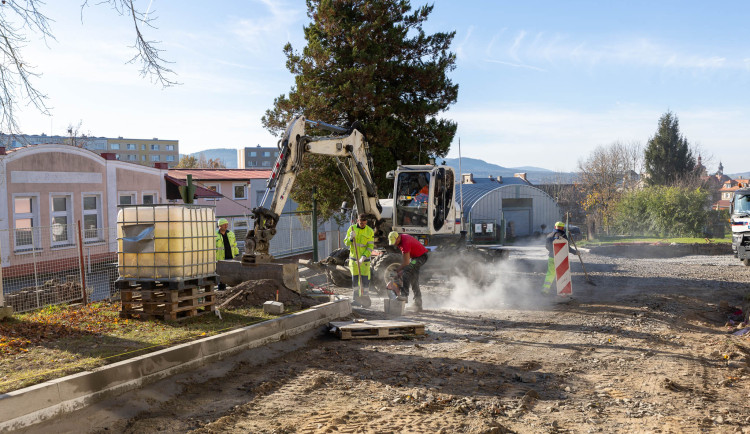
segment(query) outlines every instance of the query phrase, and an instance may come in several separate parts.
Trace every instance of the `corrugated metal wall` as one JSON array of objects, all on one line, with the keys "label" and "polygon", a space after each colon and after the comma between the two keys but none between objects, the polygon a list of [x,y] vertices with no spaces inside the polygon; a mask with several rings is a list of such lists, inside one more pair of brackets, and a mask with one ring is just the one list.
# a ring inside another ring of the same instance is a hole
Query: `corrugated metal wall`
[{"label": "corrugated metal wall", "polygon": [[[503,185],[489,191],[473,202],[470,208],[465,205],[466,229],[471,235],[469,224],[478,221],[496,220],[499,225],[504,210],[506,220],[516,219],[514,226],[515,236],[521,236],[532,235],[535,231],[546,232],[550,232],[555,222],[561,219],[561,210],[553,198],[543,191],[530,185]],[[542,231],[541,224],[546,225],[546,229]],[[530,199],[530,210],[528,207],[529,201],[524,199]]]}]

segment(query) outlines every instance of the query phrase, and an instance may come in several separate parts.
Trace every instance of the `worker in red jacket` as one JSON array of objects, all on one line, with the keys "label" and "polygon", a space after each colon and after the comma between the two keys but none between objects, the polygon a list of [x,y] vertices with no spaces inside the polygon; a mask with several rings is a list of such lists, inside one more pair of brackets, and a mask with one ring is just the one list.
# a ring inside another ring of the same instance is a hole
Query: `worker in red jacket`
[{"label": "worker in red jacket", "polygon": [[397,246],[402,253],[402,262],[398,270],[399,275],[402,277],[402,286],[400,298],[407,302],[410,286],[413,290],[414,294],[414,303],[417,311],[422,311],[422,302],[421,293],[419,285],[419,270],[426,262],[428,258],[428,250],[415,238],[407,234],[400,234],[395,231],[391,231],[388,237],[390,245]]}]

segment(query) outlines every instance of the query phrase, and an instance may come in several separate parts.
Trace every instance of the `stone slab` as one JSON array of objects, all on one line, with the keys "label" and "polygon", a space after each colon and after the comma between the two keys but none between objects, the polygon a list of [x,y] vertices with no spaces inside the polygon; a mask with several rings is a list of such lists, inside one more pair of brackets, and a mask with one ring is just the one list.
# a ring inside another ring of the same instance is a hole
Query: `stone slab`
[{"label": "stone slab", "polygon": [[284,313],[284,304],[280,302],[274,301],[266,301],[263,305],[263,312],[270,314],[279,315]]}]

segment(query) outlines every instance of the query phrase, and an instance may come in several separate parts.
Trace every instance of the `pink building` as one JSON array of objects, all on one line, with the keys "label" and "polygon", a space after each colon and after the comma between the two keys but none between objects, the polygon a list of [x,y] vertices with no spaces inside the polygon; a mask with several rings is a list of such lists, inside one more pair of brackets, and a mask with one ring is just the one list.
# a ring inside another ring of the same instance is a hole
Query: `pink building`
[{"label": "pink building", "polygon": [[116,243],[112,243],[118,204],[166,203],[165,180],[166,168],[155,168],[114,160],[114,154],[99,155],[87,149],[61,144],[32,145],[7,151],[0,147],[0,213],[0,250],[4,275],[25,273],[32,263],[38,268],[40,261],[55,258],[57,269],[67,267],[68,258],[77,258],[77,224],[81,223],[83,244],[91,251],[93,247],[102,255],[116,252]]}]

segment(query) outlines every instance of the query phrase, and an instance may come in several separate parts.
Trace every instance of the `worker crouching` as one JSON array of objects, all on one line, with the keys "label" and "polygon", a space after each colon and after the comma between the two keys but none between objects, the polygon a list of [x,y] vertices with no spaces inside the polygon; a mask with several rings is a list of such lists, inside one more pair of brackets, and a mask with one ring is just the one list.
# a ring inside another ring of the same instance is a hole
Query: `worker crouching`
[{"label": "worker crouching", "polygon": [[419,284],[419,270],[426,262],[428,258],[427,248],[415,238],[407,234],[402,234],[394,231],[389,233],[388,239],[390,244],[398,247],[402,253],[402,262],[398,270],[398,273],[402,280],[400,300],[408,301],[408,296],[411,288],[414,293],[414,304],[417,311],[422,311],[422,303],[421,292]]},{"label": "worker crouching", "polygon": [[352,276],[353,298],[353,306],[361,306],[360,298],[362,298],[366,295],[370,285],[370,274],[371,254],[374,248],[374,230],[367,225],[367,218],[365,214],[359,214],[358,219],[356,224],[349,227],[344,243],[349,249],[349,256],[348,265]]}]

